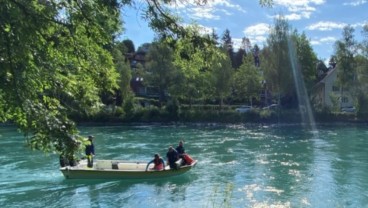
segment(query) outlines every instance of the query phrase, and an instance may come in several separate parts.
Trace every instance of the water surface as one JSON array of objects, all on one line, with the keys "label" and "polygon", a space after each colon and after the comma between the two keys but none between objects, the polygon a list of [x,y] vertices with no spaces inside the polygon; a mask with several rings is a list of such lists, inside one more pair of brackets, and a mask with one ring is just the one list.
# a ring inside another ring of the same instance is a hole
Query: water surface
[{"label": "water surface", "polygon": [[176,145],[180,139],[184,139],[187,152],[199,162],[195,168],[183,175],[175,177],[155,180],[65,180],[58,168],[58,156],[29,150],[25,145],[25,139],[12,127],[0,127],[0,207],[190,207],[222,207],[226,206],[237,207],[368,207],[368,131],[365,126],[340,125],[318,126],[318,133],[308,131],[297,125],[276,125],[272,126],[252,125],[194,125],[160,126],[100,127],[80,127],[84,135],[94,134],[95,138],[96,154],[97,159],[119,159],[149,161],[155,152],[165,155],[168,145]]}]

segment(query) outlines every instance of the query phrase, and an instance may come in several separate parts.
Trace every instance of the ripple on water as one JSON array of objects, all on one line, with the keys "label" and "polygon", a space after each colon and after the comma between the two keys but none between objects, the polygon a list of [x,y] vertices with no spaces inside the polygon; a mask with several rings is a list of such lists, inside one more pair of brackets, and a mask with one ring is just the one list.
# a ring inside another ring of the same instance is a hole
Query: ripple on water
[{"label": "ripple on water", "polygon": [[[250,184],[245,186],[239,190],[245,194],[245,196],[250,203],[250,207],[264,208],[273,207],[277,207],[284,208],[291,207],[290,201],[282,202],[274,200],[271,200],[271,198],[278,198],[283,192],[284,194],[284,190],[278,189],[274,187],[270,186],[265,186],[258,184]],[[274,197],[269,197],[272,196]]]}]

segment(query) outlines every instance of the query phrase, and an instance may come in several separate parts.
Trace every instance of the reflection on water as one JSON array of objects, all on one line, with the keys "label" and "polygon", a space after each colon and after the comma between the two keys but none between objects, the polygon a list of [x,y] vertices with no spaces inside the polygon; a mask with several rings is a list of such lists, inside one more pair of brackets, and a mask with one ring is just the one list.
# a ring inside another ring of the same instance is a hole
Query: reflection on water
[{"label": "reflection on water", "polygon": [[143,126],[121,127],[81,127],[82,132],[86,135],[95,134],[96,158],[101,158],[149,161],[156,152],[165,155],[169,145],[176,145],[180,139],[184,139],[187,152],[200,161],[194,169],[183,175],[175,177],[156,180],[66,180],[58,170],[58,156],[52,154],[48,155],[25,148],[23,137],[13,128],[0,126],[0,166],[0,207],[174,207],[320,207],[365,207],[368,203],[368,155],[365,151],[368,147],[367,137],[368,133],[363,126],[319,126],[319,138],[314,137],[314,133],[296,125],[258,126],[231,125],[227,126],[209,125],[183,126]]}]

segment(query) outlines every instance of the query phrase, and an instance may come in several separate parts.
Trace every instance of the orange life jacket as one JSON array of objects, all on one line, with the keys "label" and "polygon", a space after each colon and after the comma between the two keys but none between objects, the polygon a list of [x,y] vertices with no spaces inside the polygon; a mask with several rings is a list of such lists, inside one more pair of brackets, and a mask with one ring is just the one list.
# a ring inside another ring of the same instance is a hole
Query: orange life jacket
[{"label": "orange life jacket", "polygon": [[194,161],[188,154],[183,154],[183,158],[185,161],[187,165],[191,165]]},{"label": "orange life jacket", "polygon": [[154,162],[154,166],[155,164],[154,169],[156,170],[160,170],[164,169],[163,164],[161,161],[161,158],[157,159],[155,159]]}]

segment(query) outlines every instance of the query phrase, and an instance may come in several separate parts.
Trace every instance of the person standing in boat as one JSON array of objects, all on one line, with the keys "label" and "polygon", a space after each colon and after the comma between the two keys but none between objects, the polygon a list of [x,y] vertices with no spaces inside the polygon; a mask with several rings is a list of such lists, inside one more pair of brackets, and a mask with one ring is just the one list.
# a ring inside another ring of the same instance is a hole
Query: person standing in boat
[{"label": "person standing in boat", "polygon": [[176,148],[176,151],[178,152],[180,159],[184,153],[185,155],[185,149],[183,145],[183,141],[181,140]]},{"label": "person standing in boat", "polygon": [[85,153],[88,161],[87,166],[91,168],[93,167],[93,158],[95,154],[93,140],[94,137],[90,135],[89,137],[88,135],[88,139],[87,143],[85,147]]},{"label": "person standing in boat", "polygon": [[190,165],[192,164],[194,160],[185,152],[185,149],[183,145],[184,142],[183,141],[179,141],[179,145],[176,147],[176,151],[178,152],[180,160],[181,158],[182,160],[180,164],[181,165]]},{"label": "person standing in boat", "polygon": [[178,153],[178,157],[182,159],[181,164],[182,165],[186,164],[185,163],[184,155],[185,153],[185,149],[183,145],[183,141],[181,140],[176,148],[176,150]]},{"label": "person standing in boat", "polygon": [[148,168],[151,163],[154,163],[154,166],[152,170],[161,171],[161,170],[165,170],[165,164],[164,160],[160,157],[160,155],[156,153],[154,156],[154,159],[149,162],[146,167],[146,172]]},{"label": "person standing in boat", "polygon": [[175,162],[179,159],[179,155],[177,151],[171,146],[170,146],[166,155],[167,157],[168,163],[171,169],[177,169],[177,166]]}]

